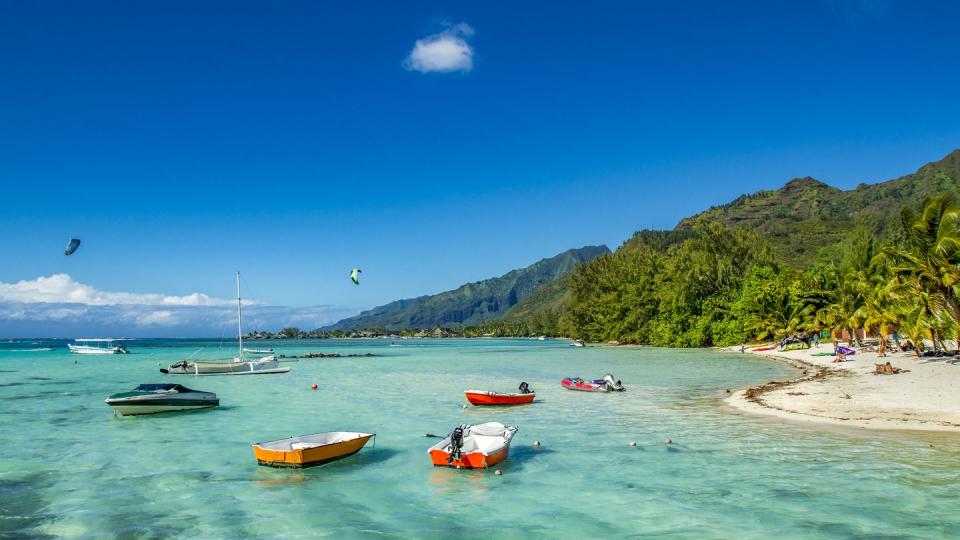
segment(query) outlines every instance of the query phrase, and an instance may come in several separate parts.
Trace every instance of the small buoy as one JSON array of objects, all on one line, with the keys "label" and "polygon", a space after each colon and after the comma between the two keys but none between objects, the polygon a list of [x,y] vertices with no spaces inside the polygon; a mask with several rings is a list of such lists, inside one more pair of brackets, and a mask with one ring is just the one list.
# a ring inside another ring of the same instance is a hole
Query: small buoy
[{"label": "small buoy", "polygon": [[629,445],[632,447],[636,447],[637,445],[636,441],[630,441]]},{"label": "small buoy", "polygon": [[672,444],[672,439],[668,438],[664,441],[666,445]]},{"label": "small buoy", "polygon": [[312,390],[316,390],[318,389],[318,385],[315,383],[314,382],[311,386]]},{"label": "small buoy", "polygon": [[731,393],[731,390],[730,389],[726,389],[726,393],[729,394]]},{"label": "small buoy", "polygon": [[539,448],[541,446],[541,442],[539,440],[535,440],[533,443],[533,447]]},{"label": "small buoy", "polygon": [[157,365],[158,367],[162,365],[161,364],[160,362],[157,362]]},{"label": "small buoy", "polygon": [[462,407],[463,409],[467,409],[468,407],[465,403]]},{"label": "small buoy", "polygon": [[495,476],[500,476],[502,475],[502,471],[500,470],[496,470],[494,473]]}]

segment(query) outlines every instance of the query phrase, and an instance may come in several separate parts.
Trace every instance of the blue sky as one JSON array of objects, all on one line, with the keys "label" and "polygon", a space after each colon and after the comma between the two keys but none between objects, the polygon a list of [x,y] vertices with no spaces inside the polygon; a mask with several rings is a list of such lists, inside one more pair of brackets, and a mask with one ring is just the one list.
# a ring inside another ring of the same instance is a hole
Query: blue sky
[{"label": "blue sky", "polygon": [[[836,1],[792,3],[492,2],[163,2],[6,2],[0,5],[0,182],[5,203],[0,217],[0,301],[9,305],[0,322],[1,334],[110,331],[156,335],[210,330],[209,317],[182,318],[179,307],[166,324],[130,323],[145,313],[170,308],[143,295],[121,305],[100,292],[225,299],[233,294],[233,271],[243,271],[249,296],[276,309],[253,323],[274,327],[291,321],[307,327],[394,299],[432,293],[506,272],[569,248],[604,243],[614,248],[640,228],[669,228],[684,216],[755,190],[777,187],[792,177],[811,175],[841,188],[897,177],[960,146],[956,22],[960,9],[950,2]],[[102,315],[52,318],[39,315],[63,304],[64,294]],[[77,255],[66,259],[61,251],[71,235],[85,241]],[[358,266],[364,271],[360,288],[349,283],[349,270]],[[102,313],[130,313],[127,323],[104,320]],[[54,282],[53,293],[32,294]],[[38,277],[69,275],[42,283]]]}]

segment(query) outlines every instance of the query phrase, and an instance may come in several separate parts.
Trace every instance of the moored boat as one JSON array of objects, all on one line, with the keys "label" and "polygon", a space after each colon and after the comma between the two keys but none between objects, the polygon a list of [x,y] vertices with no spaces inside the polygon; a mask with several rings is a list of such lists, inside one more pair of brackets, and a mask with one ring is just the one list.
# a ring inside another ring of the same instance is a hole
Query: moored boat
[{"label": "moored boat", "polygon": [[131,391],[112,395],[104,401],[118,414],[124,416],[150,414],[198,409],[216,407],[220,404],[216,393],[193,390],[178,384],[164,384],[141,384]]},{"label": "moored boat", "polygon": [[372,433],[350,432],[325,432],[253,444],[253,451],[259,465],[282,468],[302,468],[320,465],[348,457],[360,451],[371,438],[376,436]]},{"label": "moored boat", "polygon": [[595,392],[625,391],[625,388],[619,380],[614,380],[613,375],[607,374],[602,379],[592,380],[587,380],[577,377],[570,377],[563,379],[561,383],[563,387],[571,390]]},{"label": "moored boat", "polygon": [[247,354],[263,356],[269,356],[274,355],[274,350],[271,348],[244,348],[242,351]]},{"label": "moored boat", "polygon": [[255,360],[236,358],[232,361],[194,361],[184,360],[168,367],[160,369],[161,373],[179,375],[245,375],[286,373],[290,371],[290,367],[280,367],[279,362],[275,357],[271,356]]},{"label": "moored boat", "polygon": [[123,345],[118,343],[119,340],[111,338],[79,338],[74,340],[76,343],[67,345],[71,353],[80,354],[94,354],[98,355],[119,354],[128,354],[128,350]]},{"label": "moored boat", "polygon": [[476,390],[467,390],[464,392],[467,399],[473,405],[493,406],[498,405],[512,405],[532,403],[536,396],[535,392],[529,389],[529,385],[525,382],[522,382],[519,387],[519,392],[513,393],[502,393],[490,391]]},{"label": "moored boat", "polygon": [[453,430],[447,437],[429,449],[428,453],[434,466],[440,466],[458,468],[486,468],[496,465],[508,457],[510,444],[513,437],[518,430],[517,426],[509,426],[496,422],[490,422],[476,425],[461,425]]},{"label": "moored boat", "polygon": [[249,350],[243,348],[242,319],[242,304],[240,292],[240,276],[239,271],[236,276],[237,289],[238,355],[231,361],[193,361],[186,359],[176,363],[166,368],[161,368],[160,372],[166,374],[193,375],[239,375],[276,374],[289,372],[290,367],[280,367],[279,362],[273,354],[255,359],[246,359],[243,354]]}]

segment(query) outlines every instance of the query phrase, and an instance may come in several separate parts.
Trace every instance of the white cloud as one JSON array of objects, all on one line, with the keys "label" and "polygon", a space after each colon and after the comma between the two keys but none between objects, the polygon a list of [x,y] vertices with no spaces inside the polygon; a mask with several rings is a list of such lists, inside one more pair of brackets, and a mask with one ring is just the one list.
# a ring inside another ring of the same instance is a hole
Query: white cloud
[{"label": "white cloud", "polygon": [[100,291],[91,286],[77,282],[69,274],[55,274],[48,276],[42,276],[32,280],[24,280],[14,283],[0,282],[0,301],[31,303],[58,303],[92,305],[139,305],[162,306],[220,306],[232,304],[234,300],[212,298],[204,293],[194,293],[183,296],[174,296],[152,293],[137,293]]},{"label": "white cloud", "polygon": [[460,23],[449,27],[438,33],[416,40],[413,48],[405,60],[404,65],[406,69],[422,73],[437,72],[443,72],[470,71],[473,67],[473,49],[467,41],[474,33],[473,29],[465,23]]},{"label": "white cloud", "polygon": [[[106,334],[133,337],[167,337],[182,336],[201,337],[232,336],[236,330],[235,300],[214,298],[201,293],[179,296],[148,293],[106,292],[76,281],[66,274],[55,274],[12,283],[0,282],[0,336],[54,336],[67,337],[81,335]],[[318,328],[359,312],[357,308],[324,305],[303,307],[275,306],[252,302],[244,311],[244,330],[277,330],[286,326],[296,326],[308,330]]]}]

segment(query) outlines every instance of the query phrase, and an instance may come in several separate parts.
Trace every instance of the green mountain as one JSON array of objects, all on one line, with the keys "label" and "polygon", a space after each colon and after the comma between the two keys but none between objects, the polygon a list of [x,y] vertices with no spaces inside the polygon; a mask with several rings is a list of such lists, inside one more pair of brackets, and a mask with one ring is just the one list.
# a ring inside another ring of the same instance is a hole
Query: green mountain
[{"label": "green mountain", "polygon": [[[829,258],[830,254],[823,251],[833,248],[853,227],[862,226],[881,237],[897,227],[902,206],[908,203],[914,204],[938,193],[960,190],[960,150],[956,150],[941,160],[924,165],[916,172],[896,179],[874,184],[861,184],[854,189],[843,191],[809,177],[793,179],[776,191],[762,191],[749,195],[743,195],[730,203],[716,207],[681,221],[673,232],[675,238],[680,239],[695,220],[718,221],[730,226],[750,228],[770,239],[778,259],[795,266],[803,266],[810,263],[812,257]],[[630,245],[641,241],[642,232],[626,243]]]},{"label": "green mountain", "polygon": [[328,328],[331,330],[354,330],[380,328],[395,330],[460,325],[470,326],[501,317],[513,307],[543,286],[548,286],[569,273],[577,266],[601,255],[611,253],[607,247],[601,245],[569,250],[553,257],[541,260],[525,268],[514,270],[502,276],[464,285],[454,290],[432,295],[400,300],[365,311],[354,317],[342,320]]}]

